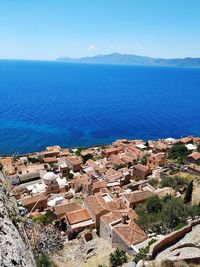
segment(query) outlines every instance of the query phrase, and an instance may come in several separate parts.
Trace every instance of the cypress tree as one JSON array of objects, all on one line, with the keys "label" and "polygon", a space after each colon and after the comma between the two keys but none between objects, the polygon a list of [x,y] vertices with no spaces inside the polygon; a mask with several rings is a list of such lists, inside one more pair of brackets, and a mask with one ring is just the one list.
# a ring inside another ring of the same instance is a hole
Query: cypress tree
[{"label": "cypress tree", "polygon": [[193,185],[193,179],[189,184],[186,191],[184,199],[184,203],[188,203],[191,202],[192,197]]}]

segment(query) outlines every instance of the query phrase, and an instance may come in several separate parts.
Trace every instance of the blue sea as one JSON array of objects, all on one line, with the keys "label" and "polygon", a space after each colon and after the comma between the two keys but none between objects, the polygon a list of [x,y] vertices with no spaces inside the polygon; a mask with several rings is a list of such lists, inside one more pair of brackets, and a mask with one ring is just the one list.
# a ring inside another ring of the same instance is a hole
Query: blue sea
[{"label": "blue sea", "polygon": [[126,138],[153,139],[171,137],[177,138],[181,136],[192,135],[200,135],[200,69],[131,66],[119,65],[106,65],[72,64],[61,62],[23,61],[2,61],[0,63],[0,154],[21,153],[39,151],[50,145],[59,145],[66,147],[88,146],[98,144],[107,144],[118,138]]}]

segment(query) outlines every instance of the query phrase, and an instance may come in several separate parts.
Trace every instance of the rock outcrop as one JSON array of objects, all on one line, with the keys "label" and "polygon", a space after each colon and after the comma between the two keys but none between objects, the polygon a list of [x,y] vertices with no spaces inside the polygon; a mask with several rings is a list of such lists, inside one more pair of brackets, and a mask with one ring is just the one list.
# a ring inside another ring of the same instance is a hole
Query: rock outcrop
[{"label": "rock outcrop", "polygon": [[26,234],[24,230],[23,224],[19,215],[15,200],[8,195],[8,191],[5,188],[3,184],[0,184],[0,266],[3,267],[36,267],[33,254],[27,238]]}]

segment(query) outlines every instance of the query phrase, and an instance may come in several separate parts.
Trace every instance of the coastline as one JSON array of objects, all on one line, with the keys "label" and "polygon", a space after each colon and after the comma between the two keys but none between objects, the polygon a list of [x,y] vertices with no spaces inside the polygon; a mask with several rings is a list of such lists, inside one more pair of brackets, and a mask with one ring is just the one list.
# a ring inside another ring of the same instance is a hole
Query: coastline
[{"label": "coastline", "polygon": [[[106,146],[112,145],[112,143],[118,140],[124,139],[131,140],[143,140],[144,142],[151,141],[155,142],[160,141],[166,140],[170,138],[175,139],[173,140],[178,140],[182,138],[193,137],[198,137],[195,135],[184,135],[177,138],[173,137],[162,138],[150,139],[141,139],[143,138],[138,139],[134,138],[132,139],[126,138],[122,138],[116,139],[109,143],[105,143],[82,146],[64,147],[70,150],[73,150],[80,149],[84,150],[92,148],[98,148]],[[35,153],[41,152],[35,150],[35,151],[23,153],[11,153],[1,154],[0,152],[0,158],[5,157],[14,157],[12,156],[19,157],[24,157],[28,156],[35,155]],[[58,144],[54,144],[56,145],[49,145],[52,146],[61,146]],[[64,148],[63,146],[62,148]],[[45,150],[45,147],[44,148]]]}]

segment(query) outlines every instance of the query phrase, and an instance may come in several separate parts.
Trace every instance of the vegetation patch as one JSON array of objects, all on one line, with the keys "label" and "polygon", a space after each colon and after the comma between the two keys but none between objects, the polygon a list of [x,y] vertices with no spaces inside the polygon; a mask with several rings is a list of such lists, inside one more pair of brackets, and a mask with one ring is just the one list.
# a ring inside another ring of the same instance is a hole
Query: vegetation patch
[{"label": "vegetation patch", "polygon": [[185,203],[182,199],[173,197],[170,194],[162,198],[159,198],[156,196],[149,199],[143,204],[138,206],[136,210],[138,217],[137,223],[147,232],[154,232],[158,234],[167,234],[174,230],[182,224],[187,224],[187,220],[190,218],[194,219],[196,216],[200,216],[200,205],[191,206]]}]

